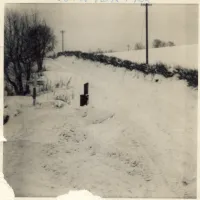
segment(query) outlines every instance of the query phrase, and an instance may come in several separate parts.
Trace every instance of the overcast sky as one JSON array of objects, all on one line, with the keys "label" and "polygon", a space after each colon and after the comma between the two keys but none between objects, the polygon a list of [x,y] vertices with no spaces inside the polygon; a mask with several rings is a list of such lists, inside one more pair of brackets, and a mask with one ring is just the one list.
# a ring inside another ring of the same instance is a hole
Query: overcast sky
[{"label": "overcast sky", "polygon": [[[53,29],[58,41],[56,52],[61,50],[61,35],[60,30],[65,30],[65,50],[81,50],[85,51],[98,49],[107,50],[111,49],[117,51],[123,51],[127,50],[127,45],[130,45],[133,49],[136,42],[141,42],[145,45],[145,7],[140,5],[130,4],[75,4],[60,3],[56,4],[7,4],[6,7],[19,10],[22,12],[24,10],[37,10],[41,15]],[[153,39],[159,39],[167,41],[173,41],[176,45],[197,44],[198,40],[198,5],[171,5],[155,4],[149,7],[149,45],[151,46]]]}]

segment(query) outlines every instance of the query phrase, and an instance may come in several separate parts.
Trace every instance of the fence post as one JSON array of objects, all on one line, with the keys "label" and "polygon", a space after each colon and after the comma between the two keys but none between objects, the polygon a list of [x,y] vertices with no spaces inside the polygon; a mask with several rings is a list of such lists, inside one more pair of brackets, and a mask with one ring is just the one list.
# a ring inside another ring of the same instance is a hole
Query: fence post
[{"label": "fence post", "polygon": [[36,95],[37,97],[36,92],[36,88],[37,84],[36,73],[34,75],[34,81],[33,94],[33,103],[34,107],[36,103]]},{"label": "fence post", "polygon": [[85,83],[84,86],[84,94],[80,95],[80,106],[83,106],[88,105],[89,101],[89,83]]},{"label": "fence post", "polygon": [[89,89],[89,83],[85,83],[84,86],[84,95],[88,95]]}]

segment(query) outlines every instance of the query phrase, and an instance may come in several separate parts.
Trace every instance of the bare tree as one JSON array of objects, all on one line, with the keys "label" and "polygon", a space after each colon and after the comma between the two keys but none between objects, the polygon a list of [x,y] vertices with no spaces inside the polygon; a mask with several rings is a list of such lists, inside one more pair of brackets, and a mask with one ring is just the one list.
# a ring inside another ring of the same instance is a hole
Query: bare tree
[{"label": "bare tree", "polygon": [[28,16],[29,15],[25,14],[22,15],[16,12],[7,10],[7,14],[5,18],[4,35],[4,72],[6,80],[11,85],[12,85],[17,95],[23,95],[25,91],[24,88],[24,79],[29,80],[30,69],[33,63],[32,58],[28,56],[29,51],[28,44],[26,41],[28,41],[27,36],[27,29],[28,31],[30,25],[29,22]]},{"label": "bare tree", "polygon": [[[33,14],[29,15],[26,13],[21,13],[11,10],[6,10],[5,22],[4,27],[4,68],[5,80],[6,84],[12,86],[14,90],[16,95],[24,95],[30,92],[28,82],[31,77],[31,70],[36,62],[40,67],[45,55],[46,57],[46,52],[53,50],[54,46],[49,48],[49,36],[48,34],[50,31],[52,36],[52,33],[46,24],[39,21],[37,14]],[[39,39],[39,43],[41,46],[38,45],[38,43],[34,44],[36,42],[36,38]],[[36,36],[33,35],[34,31],[36,32]],[[43,36],[47,36],[47,39]],[[53,35],[52,38],[55,39]],[[38,37],[42,35],[42,37]],[[40,53],[36,52],[39,51]]]},{"label": "bare tree", "polygon": [[103,52],[104,51],[100,48],[98,48],[97,51],[98,54],[102,54]]},{"label": "bare tree", "polygon": [[152,46],[155,48],[165,47],[166,45],[166,43],[159,39],[155,39],[153,42]]},{"label": "bare tree", "polygon": [[146,47],[141,43],[136,43],[135,46],[135,50],[145,49],[144,48]]},{"label": "bare tree", "polygon": [[171,41],[169,41],[168,43],[167,41],[167,46],[175,46],[175,43]]},{"label": "bare tree", "polygon": [[54,36],[52,29],[44,22],[46,21],[38,22],[38,19],[35,24],[29,29],[28,33],[28,37],[31,42],[30,45],[31,53],[32,57],[36,60],[38,67],[38,71],[41,71],[43,66],[43,61],[44,59],[48,53],[54,50],[56,42],[55,35]]},{"label": "bare tree", "polygon": [[165,47],[170,46],[168,47],[172,46],[175,46],[175,43],[171,41],[165,42],[159,39],[155,39],[153,42],[152,46],[155,48]]},{"label": "bare tree", "polygon": [[112,53],[114,51],[111,49],[107,51],[109,52],[107,53]]}]

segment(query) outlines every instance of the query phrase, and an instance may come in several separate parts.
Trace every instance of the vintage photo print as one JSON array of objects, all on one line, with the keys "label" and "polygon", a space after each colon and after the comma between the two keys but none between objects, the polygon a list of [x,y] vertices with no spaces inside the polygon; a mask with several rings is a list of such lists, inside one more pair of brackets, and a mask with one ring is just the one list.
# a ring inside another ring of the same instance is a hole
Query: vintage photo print
[{"label": "vintage photo print", "polygon": [[4,31],[4,135],[7,140],[4,144],[3,161],[3,171],[5,178],[14,191],[16,197],[55,197],[67,193],[71,190],[87,190],[93,194],[106,198],[197,198],[197,112],[198,90],[198,4],[79,4],[5,3]]}]

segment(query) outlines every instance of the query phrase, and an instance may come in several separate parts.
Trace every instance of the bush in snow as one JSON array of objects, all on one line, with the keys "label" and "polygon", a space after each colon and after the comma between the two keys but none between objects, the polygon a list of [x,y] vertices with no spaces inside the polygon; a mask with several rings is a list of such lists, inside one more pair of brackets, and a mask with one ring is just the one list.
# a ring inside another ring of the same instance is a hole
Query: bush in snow
[{"label": "bush in snow", "polygon": [[54,90],[54,88],[52,82],[47,80],[46,83],[45,83],[39,88],[39,92],[53,92]]},{"label": "bush in snow", "polygon": [[[39,86],[38,91],[39,93],[37,94],[41,93],[50,92],[54,92],[54,96],[56,93],[60,93],[60,91],[61,90],[62,92],[61,93],[64,94],[65,94],[66,91],[71,89],[71,79],[72,81],[71,76],[67,81],[61,80],[54,82],[53,82],[50,80],[44,80],[42,84]],[[59,97],[57,98],[62,98],[64,101],[63,97]],[[61,96],[60,94],[59,96]]]},{"label": "bush in snow", "polygon": [[60,108],[64,107],[64,102],[59,100],[57,100],[53,102],[53,106],[56,108]]},{"label": "bush in snow", "polygon": [[69,89],[71,90],[63,89],[58,89],[60,90],[56,90],[54,93],[54,98],[55,100],[59,100],[64,102],[70,105],[74,97],[74,95],[73,90]]},{"label": "bush in snow", "polygon": [[66,82],[62,80],[61,80],[57,82],[53,84],[55,84],[55,88],[61,88],[70,89],[71,78],[71,76],[67,82]]},{"label": "bush in snow", "polygon": [[198,85],[198,70],[194,69],[189,69],[181,68],[179,65],[177,68],[176,66],[174,73],[177,74],[178,78],[181,80],[186,80],[188,85],[188,86],[197,87]]}]

